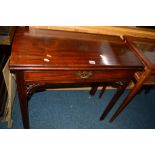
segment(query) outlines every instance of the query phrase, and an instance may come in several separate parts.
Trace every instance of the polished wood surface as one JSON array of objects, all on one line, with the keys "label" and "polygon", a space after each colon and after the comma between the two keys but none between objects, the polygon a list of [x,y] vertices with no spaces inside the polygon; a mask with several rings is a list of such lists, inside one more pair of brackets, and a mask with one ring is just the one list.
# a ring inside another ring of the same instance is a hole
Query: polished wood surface
[{"label": "polished wood surface", "polygon": [[46,30],[22,28],[17,28],[13,43],[11,56],[10,63],[10,67],[11,71],[15,73],[17,77],[17,84],[19,96],[24,128],[29,128],[28,101],[29,97],[39,88],[45,88],[48,84],[75,83],[85,83],[108,82],[115,82],[119,81],[128,82],[133,78],[135,72],[143,70],[143,65],[131,50],[127,47],[125,42],[119,37],[113,36],[99,35],[83,33],[59,31]]},{"label": "polished wood surface", "polygon": [[49,70],[57,70],[75,68],[79,69],[82,68],[90,69],[97,68],[105,68],[109,67],[126,68],[133,68],[139,66],[141,69],[141,63],[137,59],[132,51],[128,49],[121,39],[121,38],[114,36],[96,35],[92,34],[69,32],[44,30],[36,29],[31,30],[23,28],[17,29],[13,44],[10,65],[11,68],[22,69],[32,69]]}]

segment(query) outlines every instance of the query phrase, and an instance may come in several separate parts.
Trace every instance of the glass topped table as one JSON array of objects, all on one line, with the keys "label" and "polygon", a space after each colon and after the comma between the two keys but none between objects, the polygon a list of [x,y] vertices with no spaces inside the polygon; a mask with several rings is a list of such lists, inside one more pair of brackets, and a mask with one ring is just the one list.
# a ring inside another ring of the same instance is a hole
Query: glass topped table
[{"label": "glass topped table", "polygon": [[129,103],[134,97],[138,91],[142,88],[143,85],[155,85],[155,39],[137,38],[139,37],[124,36],[124,39],[128,45],[138,57],[141,61],[144,64],[145,68],[143,72],[138,72],[135,74],[135,78],[137,81],[133,88],[131,90],[128,96],[127,96],[123,102],[118,108],[112,117],[110,121],[111,122],[118,116]]}]

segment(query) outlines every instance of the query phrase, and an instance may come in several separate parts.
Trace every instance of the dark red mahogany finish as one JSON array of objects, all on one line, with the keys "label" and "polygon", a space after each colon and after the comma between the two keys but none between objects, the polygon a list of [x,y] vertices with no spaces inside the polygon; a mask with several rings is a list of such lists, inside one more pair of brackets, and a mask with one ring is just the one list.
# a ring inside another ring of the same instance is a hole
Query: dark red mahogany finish
[{"label": "dark red mahogany finish", "polygon": [[62,83],[84,83],[103,82],[130,81],[133,77],[135,72],[143,70],[143,66],[135,55],[126,45],[119,37],[113,36],[98,35],[85,33],[67,32],[63,31],[43,30],[39,29],[27,28],[17,28],[14,39],[13,44],[10,63],[10,67],[11,71],[15,72],[17,79],[17,84],[23,121],[24,128],[29,128],[28,107],[28,96],[37,88],[46,86],[47,84]]}]

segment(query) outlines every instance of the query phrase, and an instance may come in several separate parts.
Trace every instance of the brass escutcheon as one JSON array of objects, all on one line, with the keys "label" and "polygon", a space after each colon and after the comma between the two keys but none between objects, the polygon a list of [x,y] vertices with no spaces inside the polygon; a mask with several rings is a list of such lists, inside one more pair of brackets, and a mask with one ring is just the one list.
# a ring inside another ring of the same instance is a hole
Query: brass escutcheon
[{"label": "brass escutcheon", "polygon": [[82,79],[86,79],[93,75],[91,71],[80,71],[76,74]]}]

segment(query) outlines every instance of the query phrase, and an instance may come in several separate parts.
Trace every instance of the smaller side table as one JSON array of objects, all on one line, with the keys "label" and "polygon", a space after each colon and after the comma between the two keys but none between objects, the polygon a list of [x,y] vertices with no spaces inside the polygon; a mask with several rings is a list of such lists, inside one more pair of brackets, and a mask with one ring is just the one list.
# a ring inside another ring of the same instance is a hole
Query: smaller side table
[{"label": "smaller side table", "polygon": [[137,82],[136,83],[134,87],[131,90],[129,94],[125,99],[121,105],[118,108],[112,117],[110,121],[111,122],[120,114],[129,103],[134,97],[142,87],[144,85],[155,85],[155,39],[140,38],[138,37],[124,36],[124,40],[126,41],[128,45],[133,51],[141,61],[144,64],[145,68],[143,72],[138,72],[135,74],[135,78]]}]

